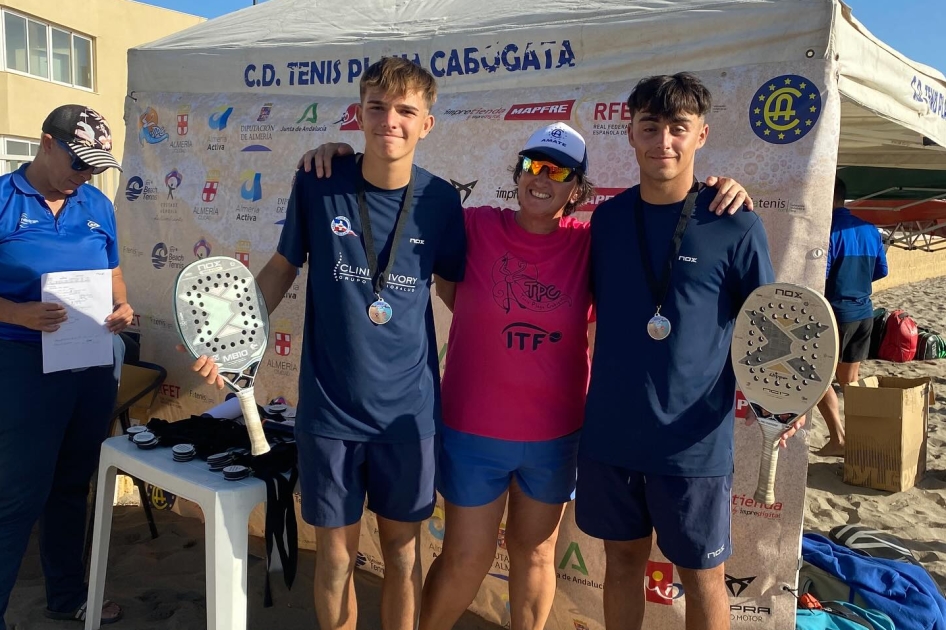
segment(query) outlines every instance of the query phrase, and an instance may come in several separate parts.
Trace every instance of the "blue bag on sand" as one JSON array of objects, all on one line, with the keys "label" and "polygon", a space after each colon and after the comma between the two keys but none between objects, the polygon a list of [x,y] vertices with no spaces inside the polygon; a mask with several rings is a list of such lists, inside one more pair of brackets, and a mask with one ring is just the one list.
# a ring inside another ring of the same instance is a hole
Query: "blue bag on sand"
[{"label": "blue bag on sand", "polygon": [[816,610],[802,609],[797,611],[796,618],[796,630],[896,630],[894,623],[886,614],[875,610],[866,610],[848,602],[831,601],[823,603],[825,610]]}]

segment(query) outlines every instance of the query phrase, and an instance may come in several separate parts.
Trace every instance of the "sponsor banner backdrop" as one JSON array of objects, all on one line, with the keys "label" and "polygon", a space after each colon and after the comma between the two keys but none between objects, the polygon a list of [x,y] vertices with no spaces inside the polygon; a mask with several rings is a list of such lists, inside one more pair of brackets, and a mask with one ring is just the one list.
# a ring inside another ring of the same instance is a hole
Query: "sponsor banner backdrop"
[{"label": "sponsor banner backdrop", "polygon": [[[164,365],[169,373],[152,416],[174,420],[200,413],[222,400],[223,394],[201,383],[188,368],[190,359],[174,349],[178,341],[171,308],[171,293],[176,274],[191,261],[212,255],[232,255],[258,274],[277,247],[296,163],[303,152],[327,141],[347,141],[359,150],[364,142],[354,117],[354,98],[317,99],[295,96],[251,94],[200,95],[138,92],[126,111],[129,130],[117,207],[123,270],[129,283],[144,359]],[[766,226],[779,279],[823,289],[841,111],[833,65],[816,60],[796,63],[756,65],[700,74],[714,95],[707,146],[697,155],[697,177],[726,174],[748,186]],[[453,183],[466,206],[518,207],[510,169],[522,144],[535,129],[552,121],[565,121],[579,129],[588,141],[591,173],[599,194],[577,216],[588,219],[597,204],[637,182],[637,166],[624,131],[630,116],[624,103],[637,76],[619,82],[590,86],[443,94],[433,110],[438,123],[430,136],[419,144],[418,163]],[[733,555],[726,569],[733,628],[783,628],[792,626],[795,602],[782,585],[794,585],[804,509],[807,451],[803,439],[795,439],[781,455],[776,504],[763,506],[752,500],[760,457],[760,431],[736,419],[736,473],[732,499]],[[557,550],[558,593],[549,627],[597,630],[603,628],[602,589],[605,566],[602,545],[576,529],[571,505],[566,512]],[[273,314],[269,349],[257,375],[257,400],[264,403],[277,395],[296,403],[307,273],[332,274],[334,270],[305,268]],[[678,572],[655,547],[645,580],[648,628],[680,628],[687,600]],[[508,555],[500,528],[494,564],[472,608],[482,616],[508,626]],[[375,518],[370,515],[364,521],[359,567],[383,575]],[[441,507],[422,530],[425,567],[439,553],[445,525]],[[434,299],[441,364],[445,355],[449,312]],[[302,546],[314,547],[314,533],[299,521]]]}]

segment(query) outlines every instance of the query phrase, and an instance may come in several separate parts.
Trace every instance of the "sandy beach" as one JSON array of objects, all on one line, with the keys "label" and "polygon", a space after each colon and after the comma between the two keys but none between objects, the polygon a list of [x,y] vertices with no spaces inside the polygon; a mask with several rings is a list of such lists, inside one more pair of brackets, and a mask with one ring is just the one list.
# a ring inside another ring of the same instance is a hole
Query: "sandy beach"
[{"label": "sandy beach", "polygon": [[[911,490],[894,494],[843,484],[841,459],[810,456],[805,530],[827,533],[835,525],[858,522],[899,535],[942,587],[946,588],[946,437],[946,360],[898,364],[870,361],[862,365],[862,375],[932,376],[938,396],[929,416],[928,471],[922,482]],[[121,505],[115,511],[106,595],[124,605],[126,618],[117,627],[139,630],[189,630],[205,626],[204,536],[201,521],[167,512],[156,512],[160,537],[151,541],[141,508]],[[262,603],[264,566],[262,540],[251,538],[249,573],[249,628],[316,628],[311,592],[315,553],[301,550],[298,577],[291,593],[278,580],[274,582],[275,607],[264,610]],[[59,630],[80,625],[47,621],[43,615],[45,599],[37,545],[34,537],[17,582],[7,615],[11,630]],[[946,276],[876,293],[874,305],[906,309],[922,325],[946,330]],[[359,629],[379,629],[380,581],[375,577],[358,571]],[[828,438],[823,420],[816,414],[808,435],[812,452]],[[499,628],[467,612],[456,630],[485,630]]]},{"label": "sandy beach", "polygon": [[[162,511],[154,512],[160,537],[151,541],[143,510],[136,506],[115,506],[105,596],[123,605],[125,618],[117,624],[102,627],[130,630],[193,630],[206,627],[204,545],[203,525],[199,519],[183,517],[173,512]],[[272,608],[263,608],[263,592],[265,569],[263,540],[250,537],[248,575],[248,629],[296,628],[313,630],[318,627],[313,606],[313,577],[316,553],[300,549],[297,577],[291,591],[287,590],[280,577],[272,581],[274,604]],[[6,617],[9,630],[79,630],[82,626],[78,623],[50,621],[44,617],[45,595],[35,534],[22,566]],[[356,590],[359,603],[358,629],[380,629],[380,579],[363,571],[356,571]],[[456,630],[492,630],[500,628],[468,612],[456,626]]]},{"label": "sandy beach", "polygon": [[[848,485],[842,482],[843,458],[819,458],[812,453],[809,460],[805,529],[826,534],[834,526],[852,523],[862,523],[875,529],[888,531],[901,538],[938,582],[941,587],[946,588],[946,360],[928,361],[913,361],[902,364],[871,360],[861,364],[861,377],[879,375],[932,378],[936,401],[930,409],[928,440],[927,474],[917,486],[905,492],[891,493]],[[946,276],[877,292],[873,298],[875,307],[882,306],[890,310],[902,308],[912,315],[919,325],[946,333]],[[814,424],[810,426],[809,441],[812,452],[827,442],[827,429],[819,414],[815,412]]]}]

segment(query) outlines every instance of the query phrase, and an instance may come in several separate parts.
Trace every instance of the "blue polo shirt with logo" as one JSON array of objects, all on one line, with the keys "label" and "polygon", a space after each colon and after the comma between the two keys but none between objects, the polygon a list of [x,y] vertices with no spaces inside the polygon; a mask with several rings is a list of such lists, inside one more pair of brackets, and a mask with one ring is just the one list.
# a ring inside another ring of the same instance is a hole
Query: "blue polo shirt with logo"
[{"label": "blue polo shirt with logo", "polygon": [[[670,320],[672,327],[669,337],[661,341],[650,339],[645,328],[656,308],[640,261],[634,208],[639,187],[634,187],[597,207],[591,219],[592,280],[597,308],[597,334],[580,448],[582,456],[647,474],[698,477],[722,476],[733,473],[733,440],[735,377],[730,364],[730,347],[734,320],[739,308],[754,288],[775,280],[765,232],[757,214],[741,211],[731,216],[717,216],[708,209],[716,189],[702,190],[672,269],[671,285],[660,313]],[[643,204],[645,239],[649,243],[653,268],[658,277],[664,267],[683,202],[667,205]]]},{"label": "blue polo shirt with logo", "polygon": [[[466,244],[462,206],[453,185],[416,166],[413,200],[382,298],[392,306],[393,316],[387,324],[377,326],[367,316],[367,308],[374,300],[355,190],[362,173],[353,156],[334,159],[332,177],[320,179],[301,170],[296,175],[278,250],[294,266],[308,265],[305,323],[300,376],[296,429],[335,439],[386,442],[409,442],[430,437],[440,417],[439,366],[430,296],[432,273],[454,282],[463,278]],[[407,189],[383,190],[365,182],[367,206],[380,270],[387,265],[396,221]]]},{"label": "blue polo shirt with logo", "polygon": [[[41,194],[34,189],[25,176],[27,165],[23,165],[13,173],[0,177],[0,297],[18,303],[41,300],[41,276],[48,272],[112,269],[120,265],[114,208],[111,201],[99,190],[89,185],[83,185],[67,198],[57,215],[53,215]],[[41,341],[41,332],[0,321],[0,339],[33,342]]]}]

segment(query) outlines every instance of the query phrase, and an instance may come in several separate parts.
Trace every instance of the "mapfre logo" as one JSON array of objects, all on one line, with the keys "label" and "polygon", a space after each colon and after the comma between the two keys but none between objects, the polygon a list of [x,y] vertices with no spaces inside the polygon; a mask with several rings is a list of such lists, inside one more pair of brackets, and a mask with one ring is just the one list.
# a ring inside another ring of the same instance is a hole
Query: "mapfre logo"
[{"label": "mapfre logo", "polygon": [[577,211],[592,212],[602,203],[625,191],[627,188],[602,188],[596,187],[594,196],[587,201],[584,205],[580,206]]},{"label": "mapfre logo", "polygon": [[571,115],[575,100],[567,100],[563,101],[513,105],[506,113],[504,119],[507,120],[536,120],[567,121],[571,119]]}]

